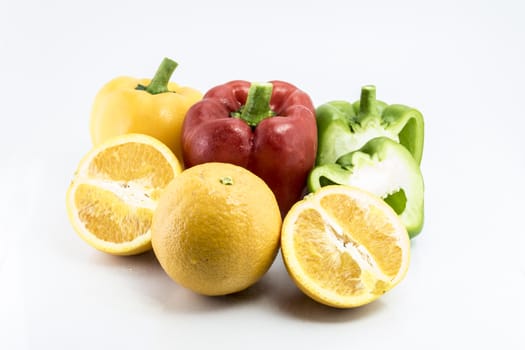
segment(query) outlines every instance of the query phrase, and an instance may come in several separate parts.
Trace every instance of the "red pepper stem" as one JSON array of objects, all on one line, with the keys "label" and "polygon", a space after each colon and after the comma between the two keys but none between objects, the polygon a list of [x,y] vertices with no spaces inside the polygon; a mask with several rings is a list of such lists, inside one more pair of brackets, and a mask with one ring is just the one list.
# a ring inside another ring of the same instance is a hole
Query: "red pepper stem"
[{"label": "red pepper stem", "polygon": [[273,86],[271,83],[263,83],[255,82],[251,84],[248,93],[246,102],[239,117],[249,125],[255,127],[258,123],[267,118],[273,116],[273,112],[270,107],[270,102],[272,94]]},{"label": "red pepper stem", "polygon": [[169,92],[168,85],[170,79],[174,71],[178,65],[178,63],[166,57],[162,61],[150,83],[144,89],[151,94],[158,94],[162,93]]},{"label": "red pepper stem", "polygon": [[365,119],[374,118],[378,115],[376,95],[376,90],[375,86],[371,85],[362,86],[359,107],[360,120],[362,121]]}]

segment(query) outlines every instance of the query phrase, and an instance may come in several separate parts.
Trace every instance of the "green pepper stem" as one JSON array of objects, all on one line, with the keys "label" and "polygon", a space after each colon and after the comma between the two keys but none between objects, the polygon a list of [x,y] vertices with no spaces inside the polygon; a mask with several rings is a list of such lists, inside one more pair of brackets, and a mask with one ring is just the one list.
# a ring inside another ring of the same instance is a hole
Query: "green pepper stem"
[{"label": "green pepper stem", "polygon": [[367,85],[362,87],[361,91],[361,95],[359,105],[359,110],[360,120],[377,117],[378,113],[376,95],[376,90],[375,86],[371,85]]},{"label": "green pepper stem", "polygon": [[169,92],[168,85],[170,79],[174,71],[178,65],[178,63],[166,57],[162,61],[150,83],[145,87],[142,88],[151,94],[158,94],[162,93]]},{"label": "green pepper stem", "polygon": [[248,92],[246,103],[243,107],[239,117],[249,125],[255,127],[258,123],[267,118],[273,116],[273,112],[270,107],[270,102],[272,94],[273,86],[271,83],[261,83],[255,82],[252,83]]}]

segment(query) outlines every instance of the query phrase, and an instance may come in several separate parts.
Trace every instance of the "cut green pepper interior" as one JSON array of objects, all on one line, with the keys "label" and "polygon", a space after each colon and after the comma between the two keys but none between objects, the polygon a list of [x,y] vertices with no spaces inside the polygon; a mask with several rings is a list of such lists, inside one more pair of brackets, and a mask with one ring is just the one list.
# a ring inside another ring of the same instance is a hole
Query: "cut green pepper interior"
[{"label": "cut green pepper interior", "polygon": [[321,187],[331,184],[349,185],[364,189],[384,199],[400,217],[412,239],[422,230],[424,213],[424,189],[423,178],[417,163],[408,150],[396,142],[386,137],[377,137],[366,143],[361,149],[341,156],[336,163],[317,166],[311,172],[308,179],[308,187],[310,191],[314,192]]},{"label": "cut green pepper interior", "polygon": [[399,191],[387,195],[384,199],[384,201],[392,207],[396,213],[396,214],[401,215],[406,208],[407,200],[407,198],[404,190],[403,189],[399,189]]}]

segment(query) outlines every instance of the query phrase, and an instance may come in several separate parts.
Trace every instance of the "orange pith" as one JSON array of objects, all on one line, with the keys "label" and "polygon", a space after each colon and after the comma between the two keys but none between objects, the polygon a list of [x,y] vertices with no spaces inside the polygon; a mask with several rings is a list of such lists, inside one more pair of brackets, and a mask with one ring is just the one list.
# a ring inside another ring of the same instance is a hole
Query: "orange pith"
[{"label": "orange pith", "polygon": [[408,266],[409,252],[409,241],[406,231],[393,211],[378,198],[362,191],[344,186],[330,186],[331,188],[312,195],[294,206],[285,219],[283,226],[282,244],[283,256],[286,266],[299,288],[315,299],[332,306],[343,307],[357,306],[372,301],[396,285],[403,277]]},{"label": "orange pith", "polygon": [[159,141],[149,136],[137,134],[128,134],[113,138],[93,148],[81,161],[68,191],[67,204],[70,220],[77,233],[91,245],[100,250],[110,253],[123,255],[136,254],[151,248],[150,237],[150,228],[153,214],[159,197],[165,187],[181,170],[180,163],[169,149]]}]

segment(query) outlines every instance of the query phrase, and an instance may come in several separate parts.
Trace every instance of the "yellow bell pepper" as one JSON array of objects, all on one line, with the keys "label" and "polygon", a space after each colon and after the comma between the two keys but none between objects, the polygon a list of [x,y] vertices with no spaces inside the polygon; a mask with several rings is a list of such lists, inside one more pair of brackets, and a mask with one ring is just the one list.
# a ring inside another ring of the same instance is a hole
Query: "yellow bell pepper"
[{"label": "yellow bell pepper", "polygon": [[167,145],[182,163],[181,132],[183,121],[187,111],[193,104],[202,99],[202,94],[193,88],[183,87],[169,80],[178,63],[166,57],[159,67],[153,79],[138,79],[130,77],[118,77],[106,83],[97,94],[92,109],[90,123],[91,138],[94,145],[98,145],[111,137],[128,133],[141,133],[155,137]]}]

